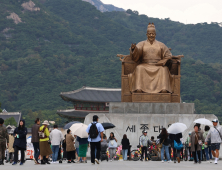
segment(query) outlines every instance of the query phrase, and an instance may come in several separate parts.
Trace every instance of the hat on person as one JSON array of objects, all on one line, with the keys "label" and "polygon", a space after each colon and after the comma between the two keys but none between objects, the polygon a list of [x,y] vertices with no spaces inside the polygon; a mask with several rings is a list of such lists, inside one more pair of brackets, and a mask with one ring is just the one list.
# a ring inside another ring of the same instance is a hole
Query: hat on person
[{"label": "hat on person", "polygon": [[49,125],[49,122],[46,120],[41,124],[45,125]]},{"label": "hat on person", "polygon": [[218,123],[218,121],[219,120],[216,119],[212,120],[212,122]]},{"label": "hat on person", "polygon": [[93,116],[93,121],[97,121],[98,118],[100,118],[96,115]]},{"label": "hat on person", "polygon": [[191,133],[193,132],[189,132],[189,136]]},{"label": "hat on person", "polygon": [[143,133],[147,133],[147,131],[143,131]]}]

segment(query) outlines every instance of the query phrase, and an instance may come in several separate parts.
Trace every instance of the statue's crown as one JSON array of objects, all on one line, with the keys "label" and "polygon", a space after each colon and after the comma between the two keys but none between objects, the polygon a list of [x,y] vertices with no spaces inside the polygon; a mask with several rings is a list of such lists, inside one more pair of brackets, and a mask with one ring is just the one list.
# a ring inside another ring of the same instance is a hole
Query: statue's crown
[{"label": "statue's crown", "polygon": [[147,29],[152,28],[156,29],[155,28],[155,27],[154,23],[149,23]]}]

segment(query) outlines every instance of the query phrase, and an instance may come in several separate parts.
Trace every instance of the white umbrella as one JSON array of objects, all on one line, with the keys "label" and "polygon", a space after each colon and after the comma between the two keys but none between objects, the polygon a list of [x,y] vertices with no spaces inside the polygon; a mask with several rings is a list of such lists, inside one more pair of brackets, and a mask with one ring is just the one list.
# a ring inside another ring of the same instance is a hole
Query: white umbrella
[{"label": "white umbrella", "polygon": [[88,138],[88,132],[87,134],[86,130],[88,126],[82,123],[75,123],[77,124],[73,124],[70,128],[70,129],[73,133],[74,134],[80,137],[81,138]]},{"label": "white umbrella", "polygon": [[196,123],[203,124],[204,125],[213,126],[213,123],[209,120],[204,118],[201,118],[197,119],[193,122]]},{"label": "white umbrella", "polygon": [[184,132],[187,128],[187,126],[183,123],[174,123],[167,129],[168,133],[172,134],[176,134]]},{"label": "white umbrella", "polygon": [[72,124],[72,127],[71,125],[69,129],[73,132],[83,125],[83,123],[75,123],[76,124]]}]

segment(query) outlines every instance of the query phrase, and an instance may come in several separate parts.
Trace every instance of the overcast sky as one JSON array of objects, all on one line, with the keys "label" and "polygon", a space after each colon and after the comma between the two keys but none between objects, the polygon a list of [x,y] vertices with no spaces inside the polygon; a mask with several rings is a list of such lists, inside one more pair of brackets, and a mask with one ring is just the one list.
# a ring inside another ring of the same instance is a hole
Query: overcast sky
[{"label": "overcast sky", "polygon": [[135,10],[139,12],[139,14],[145,14],[150,17],[161,18],[169,18],[174,21],[178,21],[187,24],[194,23],[194,24],[198,23],[207,22],[209,23],[214,22],[222,23],[222,0],[100,0],[105,4],[112,4],[115,6],[120,7],[124,9],[130,9]]}]

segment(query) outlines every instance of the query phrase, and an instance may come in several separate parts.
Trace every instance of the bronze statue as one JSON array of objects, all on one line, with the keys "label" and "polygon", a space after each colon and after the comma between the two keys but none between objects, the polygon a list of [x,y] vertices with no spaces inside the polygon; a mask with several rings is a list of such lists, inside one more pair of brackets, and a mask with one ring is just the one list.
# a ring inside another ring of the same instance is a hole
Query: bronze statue
[{"label": "bronze statue", "polygon": [[136,67],[135,71],[131,74],[129,74],[129,79],[130,91],[133,92],[142,92],[151,93],[168,92],[172,93],[173,91],[174,82],[174,78],[170,73],[168,67],[164,67],[164,65],[168,59],[172,59],[172,55],[169,49],[162,43],[156,40],[155,41],[156,33],[155,27],[153,24],[149,24],[147,30],[147,35],[148,39],[144,41],[138,43],[137,45],[133,44],[131,45],[130,54],[132,56],[132,60],[136,62],[141,61],[141,63]]},{"label": "bronze statue", "polygon": [[[172,56],[169,48],[164,44],[156,40],[156,32],[154,24],[148,24],[147,31],[147,40],[140,42],[136,45],[137,44],[132,44],[130,48],[130,55],[126,56],[118,55],[120,57],[125,57],[120,61],[128,63],[134,62],[134,69],[127,74],[128,83],[128,87],[131,94],[139,93],[136,95],[138,96],[138,94],[142,93],[154,94],[159,93],[166,93],[173,94],[175,86],[175,75],[171,73],[169,65],[173,62],[173,58],[176,63],[180,62],[182,55],[178,56]],[[122,100],[123,102],[123,95]]]}]

